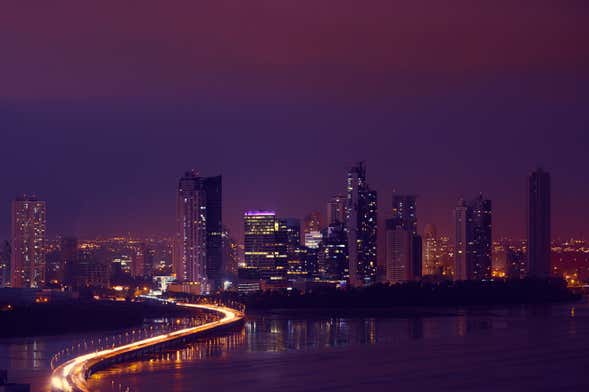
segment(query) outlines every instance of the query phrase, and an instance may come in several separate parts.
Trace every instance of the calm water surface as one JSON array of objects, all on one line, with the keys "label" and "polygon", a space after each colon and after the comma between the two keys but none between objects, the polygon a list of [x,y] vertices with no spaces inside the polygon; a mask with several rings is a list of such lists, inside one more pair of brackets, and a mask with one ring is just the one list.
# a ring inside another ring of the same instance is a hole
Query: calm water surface
[{"label": "calm water surface", "polygon": [[[207,391],[237,388],[241,391],[375,390],[452,390],[582,390],[589,386],[587,372],[589,368],[589,306],[586,299],[583,303],[484,309],[450,309],[442,316],[404,318],[333,318],[313,317],[301,318],[290,315],[250,316],[242,328],[226,335],[204,338],[175,350],[169,350],[137,362],[120,364],[92,376],[89,383],[94,391]],[[67,336],[55,338],[19,339],[0,342],[0,367],[9,369],[11,380],[32,383],[34,391],[46,390],[50,354],[81,337]]]}]

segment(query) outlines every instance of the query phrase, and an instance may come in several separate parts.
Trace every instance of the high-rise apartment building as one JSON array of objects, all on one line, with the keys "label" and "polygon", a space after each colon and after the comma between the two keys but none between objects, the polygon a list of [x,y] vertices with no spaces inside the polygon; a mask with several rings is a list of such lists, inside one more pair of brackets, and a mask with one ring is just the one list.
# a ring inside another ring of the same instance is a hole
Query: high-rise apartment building
[{"label": "high-rise apartment building", "polygon": [[551,273],[550,251],[551,245],[551,181],[549,173],[541,169],[538,169],[529,175],[528,182],[527,225],[528,247],[528,275],[538,277],[548,277]]},{"label": "high-rise apartment building", "polygon": [[177,235],[174,262],[174,270],[177,280],[191,282],[199,282],[205,287],[216,289],[221,287],[220,275],[222,268],[223,251],[222,246],[222,183],[221,176],[213,177],[200,177],[196,171],[186,172],[179,182],[177,206]]},{"label": "high-rise apartment building", "polygon": [[455,210],[455,265],[454,280],[475,280],[490,279],[492,275],[492,210],[491,201],[483,198],[482,194],[467,204],[462,198]]},{"label": "high-rise apartment building", "polygon": [[11,248],[10,241],[5,241],[0,244],[0,287],[9,287],[11,284],[10,268],[11,260]]},{"label": "high-rise apartment building", "polygon": [[464,200],[460,199],[454,211],[455,229],[455,250],[454,248],[455,256],[454,280],[467,280],[469,275],[467,268],[467,251],[468,241],[467,237],[468,233],[467,227],[468,217],[468,208]]},{"label": "high-rise apartment building", "polygon": [[34,197],[23,196],[13,201],[12,206],[11,239],[11,283],[12,287],[38,288],[43,286],[45,282],[46,230],[46,203]]},{"label": "high-rise apartment building", "polygon": [[376,279],[377,263],[377,192],[370,189],[366,181],[366,170],[363,162],[349,169],[347,181],[346,226],[348,241],[349,281],[352,286],[360,286],[374,283]]},{"label": "high-rise apartment building", "polygon": [[421,238],[417,233],[416,196],[410,195],[402,195],[394,194],[392,202],[392,218],[386,221],[385,250],[385,263],[386,281],[393,283],[397,283],[418,279],[422,274],[422,243]]}]

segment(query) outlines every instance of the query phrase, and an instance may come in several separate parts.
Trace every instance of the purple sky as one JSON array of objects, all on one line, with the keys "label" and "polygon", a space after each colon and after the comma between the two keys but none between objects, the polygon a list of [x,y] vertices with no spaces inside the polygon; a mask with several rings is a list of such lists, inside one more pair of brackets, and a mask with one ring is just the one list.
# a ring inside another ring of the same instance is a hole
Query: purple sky
[{"label": "purple sky", "polygon": [[276,209],[280,215],[300,217],[314,209],[322,210],[328,197],[344,191],[346,168],[357,160],[367,160],[369,183],[379,191],[380,216],[389,214],[391,189],[420,195],[417,214],[421,223],[433,222],[444,232],[451,232],[452,210],[458,196],[473,197],[481,191],[493,200],[496,235],[524,236],[525,176],[540,163],[553,174],[553,213],[556,236],[587,235],[589,184],[588,177],[589,37],[589,8],[584,1],[537,0],[480,2],[469,0],[355,1],[255,0],[247,1],[96,1],[4,2],[0,16],[0,165],[2,176],[0,188],[0,236],[8,236],[9,200],[21,192],[35,193],[48,201],[49,233],[89,235],[131,232],[139,234],[174,231],[175,189],[178,177],[188,168],[197,168],[205,175],[224,174],[225,221],[241,236],[241,216],[245,209]]}]

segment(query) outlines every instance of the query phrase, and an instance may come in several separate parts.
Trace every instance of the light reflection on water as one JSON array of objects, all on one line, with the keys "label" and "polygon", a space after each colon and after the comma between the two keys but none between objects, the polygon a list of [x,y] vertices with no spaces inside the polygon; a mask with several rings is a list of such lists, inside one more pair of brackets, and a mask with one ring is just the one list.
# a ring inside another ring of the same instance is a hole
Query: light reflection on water
[{"label": "light reflection on water", "polygon": [[[201,338],[175,350],[169,349],[146,358],[142,361],[120,364],[92,376],[90,383],[94,390],[119,390],[119,383],[131,386],[132,391],[138,390],[135,385],[145,378],[158,377],[159,388],[171,379],[181,379],[189,367],[209,358],[216,358],[226,360],[249,354],[321,350],[329,348],[340,348],[354,345],[399,344],[419,340],[457,338],[473,334],[490,334],[499,330],[508,331],[519,326],[527,327],[536,324],[558,329],[566,336],[574,336],[586,332],[589,325],[589,315],[587,303],[570,305],[552,305],[517,307],[498,309],[482,309],[459,310],[453,315],[434,317],[390,318],[326,318],[316,317],[302,318],[288,315],[250,316],[241,329],[223,335]],[[11,381],[32,383],[33,391],[45,390],[51,354],[80,339],[80,335],[74,336],[15,339],[0,341],[0,369],[8,369]],[[535,329],[531,327],[528,338],[542,340],[543,336],[534,337]]]},{"label": "light reflection on water", "polygon": [[[291,316],[249,317],[242,329],[224,336],[199,339],[180,349],[167,351],[137,362],[117,365],[93,377],[90,384],[102,390],[115,380],[133,391],[144,390],[148,384],[142,380],[154,377],[159,389],[174,382],[170,390],[186,390],[184,376],[191,373],[195,364],[209,358],[219,358],[227,360],[249,354],[272,353],[319,350],[359,345],[395,344],[399,345],[416,340],[424,341],[448,338],[458,338],[476,334],[484,336],[498,331],[509,332],[510,328],[522,327],[527,328],[536,323],[546,323],[546,329],[552,329],[556,325],[565,334],[574,335],[580,318],[572,316],[583,314],[582,324],[589,328],[587,304],[576,305],[574,312],[571,305],[535,306],[494,309],[472,309],[468,311],[459,311],[455,315],[438,317],[388,318],[316,318],[298,319]],[[529,335],[529,340],[535,340],[533,330]]]}]

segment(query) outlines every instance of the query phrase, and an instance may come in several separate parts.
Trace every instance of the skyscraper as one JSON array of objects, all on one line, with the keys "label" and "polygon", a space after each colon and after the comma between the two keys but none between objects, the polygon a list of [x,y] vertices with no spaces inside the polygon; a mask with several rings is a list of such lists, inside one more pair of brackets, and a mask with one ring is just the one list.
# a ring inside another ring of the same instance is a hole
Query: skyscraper
[{"label": "skyscraper", "polygon": [[63,237],[60,242],[60,253],[59,251],[60,264],[63,271],[63,283],[72,286],[73,279],[74,277],[79,259],[79,253],[78,242],[77,238],[73,237]]},{"label": "skyscraper", "polygon": [[222,289],[223,261],[223,234],[222,211],[222,176],[204,178],[203,183],[204,192],[206,197],[206,273],[209,284],[213,290]]},{"label": "skyscraper", "polygon": [[455,225],[455,257],[454,280],[467,280],[469,275],[467,268],[467,246],[468,242],[467,235],[468,208],[464,200],[460,199],[457,206],[454,211]]},{"label": "skyscraper", "polygon": [[301,251],[301,224],[299,219],[293,218],[285,218],[283,219],[279,219],[279,233],[277,233],[279,239],[277,243],[286,245],[287,267],[289,276],[296,277],[303,276],[305,273],[303,266],[303,262],[304,262]]},{"label": "skyscraper", "polygon": [[323,232],[322,246],[320,250],[318,263],[319,265],[319,274],[322,279],[343,281],[349,278],[349,266],[347,248],[348,245],[345,228],[343,223],[329,225]]},{"label": "skyscraper", "polygon": [[13,201],[12,206],[12,233],[11,240],[12,244],[11,261],[11,281],[12,287],[29,287],[33,288],[42,287],[45,281],[46,209],[46,203],[34,197],[23,196]]},{"label": "skyscraper", "polygon": [[406,230],[399,226],[395,220],[390,219],[386,221],[385,248],[385,261],[386,281],[392,283],[396,283],[405,282],[411,280],[416,276],[412,268],[412,236],[410,231]]},{"label": "skyscraper", "polygon": [[469,203],[460,200],[458,205],[455,210],[456,228],[455,239],[456,243],[455,250],[455,280],[478,280],[491,278],[492,272],[492,210],[491,201],[483,198],[481,195]]},{"label": "skyscraper", "polygon": [[527,225],[528,247],[528,272],[530,276],[542,277],[546,277],[550,276],[551,270],[550,254],[551,240],[551,184],[550,174],[539,168],[529,175],[528,182]]},{"label": "skyscraper", "polygon": [[220,276],[223,255],[222,244],[222,229],[221,176],[205,178],[199,176],[196,171],[186,172],[179,182],[177,208],[177,237],[174,261],[174,270],[179,281],[200,282],[205,287],[215,289],[221,287]]},{"label": "skyscraper", "polygon": [[362,161],[348,171],[347,186],[346,217],[346,228],[348,239],[349,281],[352,286],[357,286],[374,283],[376,279],[377,259],[377,192],[370,189],[366,181],[366,169]]},{"label": "skyscraper", "polygon": [[11,248],[10,241],[5,241],[0,244],[0,287],[9,287],[11,284],[10,268],[11,260]]},{"label": "skyscraper", "polygon": [[471,248],[468,254],[472,261],[472,279],[478,280],[483,279],[490,279],[492,275],[492,206],[490,200],[484,198],[480,195],[472,201],[470,207],[471,211],[470,222],[471,242],[469,242]]},{"label": "skyscraper", "polygon": [[386,221],[385,250],[385,268],[387,281],[395,283],[413,280],[421,277],[422,267],[422,245],[421,238],[417,233],[416,196],[412,195],[400,195],[394,194],[392,201],[392,218]]},{"label": "skyscraper", "polygon": [[243,247],[232,237],[228,229],[229,228],[224,227],[223,236],[223,272],[222,274],[224,281],[234,282],[236,280],[238,271],[239,265],[243,263],[243,260],[240,260],[240,251]]},{"label": "skyscraper", "polygon": [[336,195],[330,199],[327,205],[327,225],[334,225],[339,223],[343,224],[345,221],[346,196]]},{"label": "skyscraper", "polygon": [[423,231],[423,263],[422,272],[424,276],[429,275],[441,275],[441,267],[439,257],[437,231],[435,225],[431,224],[427,224]]},{"label": "skyscraper", "polygon": [[418,234],[417,233],[416,199],[418,198],[414,195],[404,195],[394,194],[392,200],[392,207],[393,219],[404,229],[410,231],[414,235]]}]

